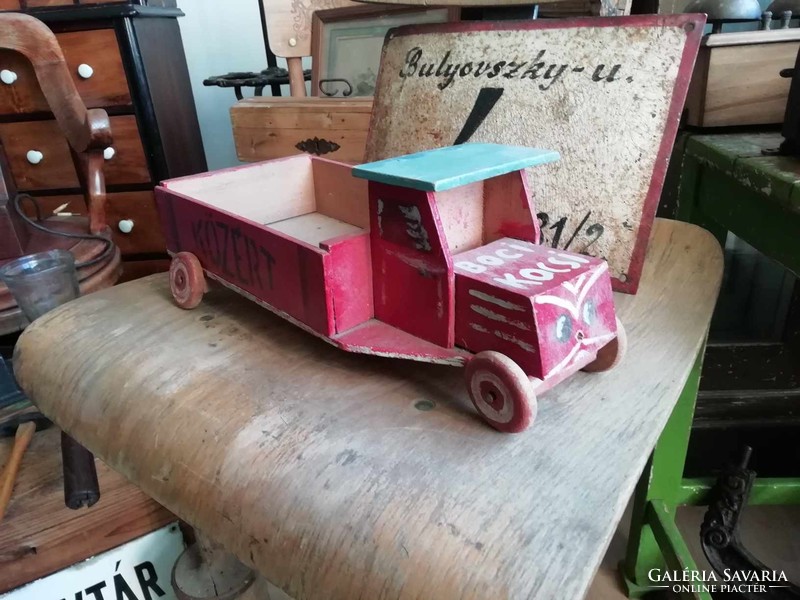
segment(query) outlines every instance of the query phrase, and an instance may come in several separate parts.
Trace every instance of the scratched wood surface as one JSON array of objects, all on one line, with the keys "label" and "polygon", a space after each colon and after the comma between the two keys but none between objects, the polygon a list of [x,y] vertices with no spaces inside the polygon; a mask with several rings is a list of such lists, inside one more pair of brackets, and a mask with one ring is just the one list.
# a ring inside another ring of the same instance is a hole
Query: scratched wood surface
[{"label": "scratched wood surface", "polygon": [[[178,519],[101,461],[96,462],[102,497],[92,509],[75,511],[65,507],[64,498],[59,429],[51,428],[36,433],[24,457],[7,515],[0,526],[0,594],[149,533]],[[11,449],[11,438],[0,441],[0,465],[4,465]]]},{"label": "scratched wood surface", "polygon": [[529,189],[540,217],[546,244],[608,259],[616,290],[635,292],[644,252],[702,32],[702,15],[673,15],[499,23],[463,23],[413,26],[397,29],[384,44],[365,158],[371,161],[468,141],[511,144],[559,151],[560,161],[527,170]]},{"label": "scratched wood surface", "polygon": [[[686,102],[687,114],[687,124],[700,127],[713,127],[778,124],[783,122],[791,80],[780,76],[780,71],[793,65],[800,47],[800,31],[796,29],[785,30],[716,34],[707,37],[700,51]],[[780,35],[784,32],[792,32],[792,36]],[[788,40],[783,42],[774,42],[781,39]],[[778,34],[773,37],[765,34]],[[730,35],[731,40],[724,39]]]},{"label": "scratched wood surface", "polygon": [[214,288],[193,312],[174,307],[164,275],[156,275],[81,298],[43,317],[26,330],[17,347],[16,375],[39,407],[82,443],[172,511],[211,536],[296,599],[393,598],[474,599],[531,598],[582,598],[611,538],[645,462],[675,402],[703,340],[715,302],[722,271],[722,252],[710,234],[690,224],[657,220],[638,295],[616,295],[619,314],[627,328],[630,347],[624,364],[607,374],[577,374],[540,399],[538,421],[523,435],[502,435],[484,426],[469,402],[459,369],[343,353],[227,290]]}]

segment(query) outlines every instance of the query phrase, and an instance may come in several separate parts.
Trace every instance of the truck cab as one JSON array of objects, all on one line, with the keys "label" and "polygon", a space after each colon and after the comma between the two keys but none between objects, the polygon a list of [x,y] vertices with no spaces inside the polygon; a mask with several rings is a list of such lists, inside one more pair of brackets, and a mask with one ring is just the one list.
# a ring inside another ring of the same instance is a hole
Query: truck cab
[{"label": "truck cab", "polygon": [[494,144],[464,144],[361,165],[353,169],[353,176],[369,180],[370,239],[373,283],[374,318],[444,348],[458,347],[473,353],[496,351],[512,359],[528,376],[541,380],[564,377],[594,361],[597,351],[617,335],[608,265],[599,259],[539,246],[539,225],[528,191],[524,169],[559,160],[558,152]]}]

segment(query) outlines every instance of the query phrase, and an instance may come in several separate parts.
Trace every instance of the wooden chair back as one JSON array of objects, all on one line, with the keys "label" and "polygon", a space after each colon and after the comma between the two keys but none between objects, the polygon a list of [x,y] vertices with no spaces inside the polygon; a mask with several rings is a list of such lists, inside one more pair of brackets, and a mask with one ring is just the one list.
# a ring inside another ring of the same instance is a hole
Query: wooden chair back
[{"label": "wooden chair back", "polygon": [[98,233],[106,228],[105,210],[106,190],[103,168],[104,160],[102,151],[113,143],[108,115],[104,109],[87,109],[77,90],[55,36],[49,28],[36,18],[20,13],[0,13],[0,48],[19,52],[31,62],[39,84],[54,116],[74,152],[79,173],[86,191],[89,214],[89,228],[92,233]]}]

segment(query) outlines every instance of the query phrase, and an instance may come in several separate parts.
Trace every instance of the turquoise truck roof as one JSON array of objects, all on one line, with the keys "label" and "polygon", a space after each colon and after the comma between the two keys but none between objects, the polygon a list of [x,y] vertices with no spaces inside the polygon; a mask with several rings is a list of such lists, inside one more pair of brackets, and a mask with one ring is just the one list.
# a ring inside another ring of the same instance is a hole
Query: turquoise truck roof
[{"label": "turquoise truck roof", "polygon": [[471,143],[436,149],[360,165],[353,168],[353,176],[382,183],[425,191],[442,191],[498,176],[522,169],[557,161],[559,157],[559,152],[525,147],[483,143]]}]

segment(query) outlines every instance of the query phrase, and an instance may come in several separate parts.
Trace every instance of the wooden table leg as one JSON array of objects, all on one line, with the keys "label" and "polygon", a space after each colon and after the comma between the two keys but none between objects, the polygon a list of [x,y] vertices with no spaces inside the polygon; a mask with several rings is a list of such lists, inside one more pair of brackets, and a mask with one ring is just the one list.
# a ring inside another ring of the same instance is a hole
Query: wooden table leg
[{"label": "wooden table leg", "polygon": [[299,57],[288,57],[287,62],[290,84],[290,93],[292,97],[304,97],[307,95],[302,63],[302,59]]},{"label": "wooden table leg", "polygon": [[255,578],[255,573],[216,543],[197,531],[197,542],[185,550],[175,563],[172,573],[172,585],[178,600],[245,600],[245,594],[252,585]]}]

